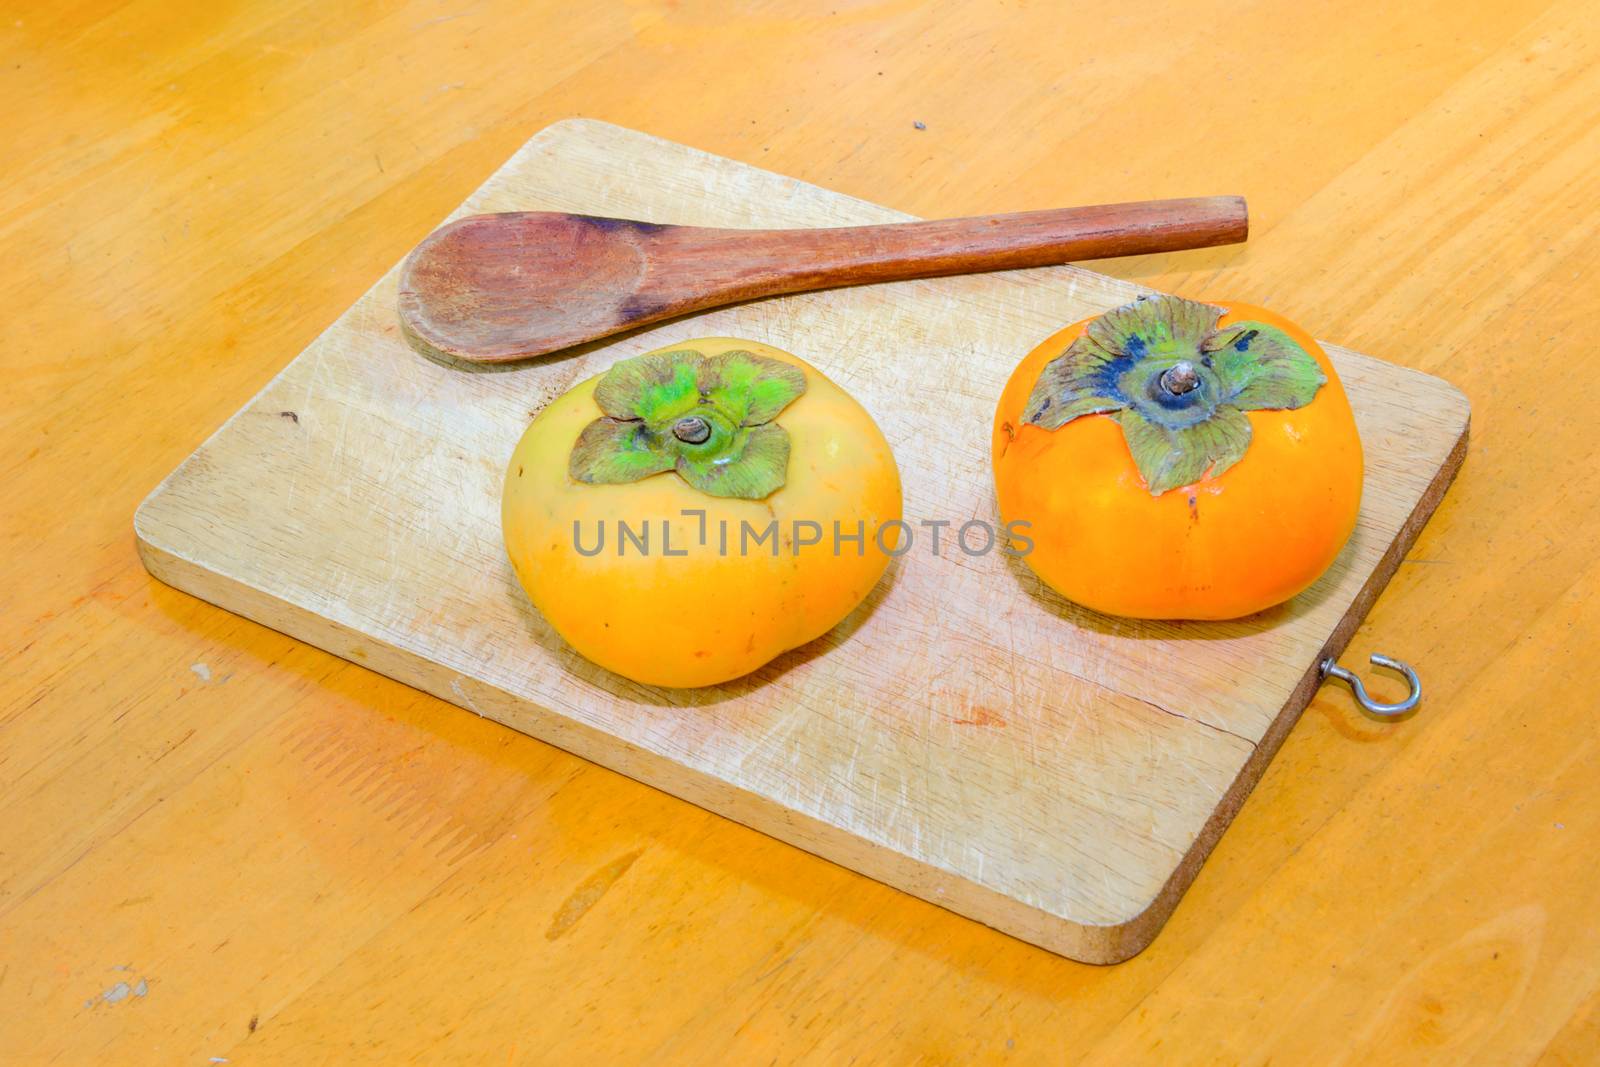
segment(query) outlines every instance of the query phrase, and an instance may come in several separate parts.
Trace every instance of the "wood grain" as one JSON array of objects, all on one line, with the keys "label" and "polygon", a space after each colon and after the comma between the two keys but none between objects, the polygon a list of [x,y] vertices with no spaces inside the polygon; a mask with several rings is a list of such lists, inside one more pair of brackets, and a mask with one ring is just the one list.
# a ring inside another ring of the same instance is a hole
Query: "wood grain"
[{"label": "wood grain", "polygon": [[399,276],[397,309],[408,339],[424,353],[495,364],[540,355],[695,311],[771,296],[860,284],[1059,264],[1073,261],[1208,247],[1244,241],[1249,227],[1245,202],[1241,197],[1208,197],[1093,206],[967,218],[857,226],[791,229],[715,228],[557,212],[517,211],[460,218],[428,235],[406,259]]},{"label": "wood grain", "polygon": [[[1591,664],[1600,648],[1595,545],[1600,515],[1590,404],[1569,382],[1600,313],[1600,12],[1584,1],[1064,6],[964,3],[448,6],[431,1],[394,5],[87,3],[17,11],[0,23],[13,166],[0,190],[6,386],[0,410],[0,656],[0,1057],[10,1062],[608,1062],[1231,1062],[1592,1063],[1600,1046],[1600,885],[1588,867],[1600,830]],[[1400,727],[1367,722],[1331,687],[1315,697],[1158,939],[1126,965],[1088,968],[1016,941],[159,584],[140,567],[127,522],[147,492],[536,130],[567,114],[592,115],[929,217],[1239,189],[1252,201],[1252,239],[1244,248],[1104,263],[1096,269],[1194,297],[1219,292],[1280,308],[1322,336],[1458,382],[1473,400],[1474,436],[1462,474],[1354,638],[1344,660],[1402,649],[1430,682],[1426,709]],[[631,852],[637,859],[561,937],[544,936],[573,893]],[[84,1005],[130,974],[148,979],[148,996]],[[408,828],[423,817],[446,831],[431,845]]]},{"label": "wood grain", "polygon": [[[1008,556],[960,547],[958,528],[975,518],[998,530],[987,460],[993,404],[1017,359],[1061,324],[1130,300],[1134,287],[1072,267],[794,296],[696,316],[496,375],[423,360],[402,341],[393,313],[401,272],[395,268],[152,494],[135,517],[141,555],[154,575],[183,589],[951,909],[1077,959],[1116,963],[1148,945],[1315,687],[1321,658],[1338,652],[1449,483],[1464,451],[1467,401],[1443,381],[1334,348],[1369,454],[1362,517],[1345,553],[1310,591],[1281,608],[1229,624],[1153,623],[1096,616],[1053,595]],[[827,636],[734,683],[691,692],[639,686],[583,662],[526,603],[505,559],[498,518],[505,463],[533,410],[619,358],[700,336],[746,336],[804,355],[872,410],[899,458],[913,545],[859,610]],[[896,213],[632,131],[581,119],[542,130],[456,212],[540,210],[747,227],[875,223]],[[949,526],[936,553],[930,523]]]}]

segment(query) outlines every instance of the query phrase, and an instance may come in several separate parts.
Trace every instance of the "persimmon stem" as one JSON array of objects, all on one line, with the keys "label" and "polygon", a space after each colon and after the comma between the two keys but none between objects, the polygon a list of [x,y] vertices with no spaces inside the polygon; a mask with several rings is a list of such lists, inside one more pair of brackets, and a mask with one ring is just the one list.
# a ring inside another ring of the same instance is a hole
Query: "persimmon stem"
[{"label": "persimmon stem", "polygon": [[1170,395],[1181,396],[1195,389],[1199,384],[1199,377],[1192,363],[1186,360],[1178,362],[1161,375],[1160,384]]},{"label": "persimmon stem", "polygon": [[678,440],[688,444],[702,444],[708,440],[711,435],[712,429],[708,421],[700,416],[686,416],[675,423],[672,428],[672,433]]}]

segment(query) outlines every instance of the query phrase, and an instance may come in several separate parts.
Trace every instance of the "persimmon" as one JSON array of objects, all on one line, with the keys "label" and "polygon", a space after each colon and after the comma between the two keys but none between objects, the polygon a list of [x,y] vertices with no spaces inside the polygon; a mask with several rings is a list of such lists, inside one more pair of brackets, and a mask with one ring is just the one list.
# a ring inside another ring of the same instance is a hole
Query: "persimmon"
[{"label": "persimmon", "polygon": [[991,447],[1000,514],[1033,543],[1023,558],[1042,582],[1074,602],[1106,614],[1145,618],[1222,620],[1244,616],[1290,599],[1308,587],[1332,564],[1354,529],[1361,500],[1364,460],[1354,417],[1337,373],[1322,348],[1299,327],[1268,310],[1243,304],[1210,304],[1154,295],[1068,326],[1041,343],[1017,367],[999,399]]},{"label": "persimmon", "polygon": [[540,412],[517,445],[509,464],[502,503],[503,534],[514,571],[535,606],[569,644],[592,662],[635,681],[671,687],[703,687],[736,678],[831,630],[869,594],[899,546],[902,484],[890,447],[870,415],[841,388],[797,356],[753,341],[709,337],[629,358],[570,390]]}]

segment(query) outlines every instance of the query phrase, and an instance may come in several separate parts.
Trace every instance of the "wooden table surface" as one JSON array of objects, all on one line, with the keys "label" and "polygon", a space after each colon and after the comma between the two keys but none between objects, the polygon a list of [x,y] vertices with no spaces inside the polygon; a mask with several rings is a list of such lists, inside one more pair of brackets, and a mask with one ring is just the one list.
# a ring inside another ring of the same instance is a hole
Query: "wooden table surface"
[{"label": "wooden table surface", "polygon": [[[13,5],[0,24],[6,165],[0,185],[4,503],[0,531],[0,1062],[807,1062],[1593,1062],[1600,1057],[1600,787],[1593,660],[1600,651],[1600,469],[1594,458],[1596,325],[1600,301],[1600,14],[1592,0],[1307,4],[786,3],[177,4],[166,0]],[[1363,719],[1340,689],[1318,696],[1154,946],[1112,969],[1078,965],[998,934],[159,585],[137,563],[129,520],[144,494],[529,136],[571,114],[608,119],[929,217],[1223,191],[1249,195],[1255,224],[1248,247],[1106,263],[1108,272],[1186,294],[1271,304],[1330,340],[1448,377],[1472,397],[1475,437],[1462,475],[1345,658],[1381,649],[1414,662],[1428,685],[1423,712],[1401,725]]]}]

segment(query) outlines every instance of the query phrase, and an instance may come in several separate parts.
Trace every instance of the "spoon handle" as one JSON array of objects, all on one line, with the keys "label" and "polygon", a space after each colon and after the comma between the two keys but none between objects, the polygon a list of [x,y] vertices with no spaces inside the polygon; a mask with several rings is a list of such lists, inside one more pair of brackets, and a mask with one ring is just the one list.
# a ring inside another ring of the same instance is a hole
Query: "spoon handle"
[{"label": "spoon handle", "polygon": [[675,254],[713,264],[738,264],[737,276],[726,275],[718,296],[735,299],[844,285],[1043,266],[1089,259],[1165,252],[1242,242],[1248,233],[1247,208],[1242,196],[1218,196],[1112,204],[955,219],[829,229],[742,231],[681,229],[671,235]]}]

